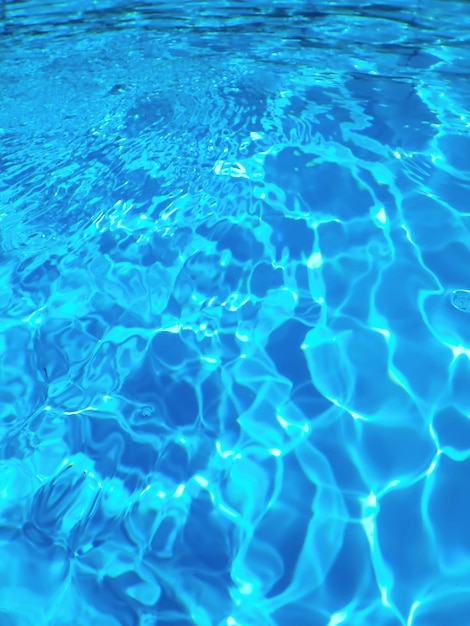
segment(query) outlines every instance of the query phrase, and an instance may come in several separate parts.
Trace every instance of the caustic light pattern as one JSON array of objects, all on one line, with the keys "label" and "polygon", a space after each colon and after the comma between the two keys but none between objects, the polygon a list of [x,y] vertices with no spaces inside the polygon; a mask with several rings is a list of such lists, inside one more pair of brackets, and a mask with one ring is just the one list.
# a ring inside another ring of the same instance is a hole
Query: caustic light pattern
[{"label": "caustic light pattern", "polygon": [[463,2],[415,2],[353,7],[343,2],[271,3],[255,7],[243,2],[125,7],[103,9],[58,4],[56,12],[22,10],[22,3],[7,3],[2,36],[0,146],[0,623],[4,626],[377,626],[468,626],[470,611],[470,248],[470,145],[469,18]]}]

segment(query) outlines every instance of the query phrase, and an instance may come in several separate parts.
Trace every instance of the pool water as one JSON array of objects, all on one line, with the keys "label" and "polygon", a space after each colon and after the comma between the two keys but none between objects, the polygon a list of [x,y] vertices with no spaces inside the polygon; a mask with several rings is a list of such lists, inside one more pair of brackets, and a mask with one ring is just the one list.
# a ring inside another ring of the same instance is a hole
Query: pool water
[{"label": "pool water", "polygon": [[469,626],[470,602],[470,18],[468,2],[393,0],[388,3],[220,0],[208,2],[36,2],[4,1],[0,40],[0,625],[16,626]]}]

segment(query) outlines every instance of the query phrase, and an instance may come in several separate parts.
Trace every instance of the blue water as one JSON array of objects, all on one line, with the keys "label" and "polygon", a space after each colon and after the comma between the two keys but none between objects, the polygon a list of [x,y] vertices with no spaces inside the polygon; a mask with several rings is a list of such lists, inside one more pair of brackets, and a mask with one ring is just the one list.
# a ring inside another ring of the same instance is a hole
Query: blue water
[{"label": "blue water", "polygon": [[396,0],[387,3],[220,0],[182,3],[52,2],[3,2],[0,42],[0,626],[466,626],[470,625],[470,8],[469,2]]}]

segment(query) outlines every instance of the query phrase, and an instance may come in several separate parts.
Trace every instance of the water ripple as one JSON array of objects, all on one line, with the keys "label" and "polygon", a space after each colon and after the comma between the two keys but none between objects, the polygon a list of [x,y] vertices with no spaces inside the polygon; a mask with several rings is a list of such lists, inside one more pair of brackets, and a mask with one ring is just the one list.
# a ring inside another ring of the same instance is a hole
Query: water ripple
[{"label": "water ripple", "polygon": [[363,4],[359,7],[343,2],[234,2],[137,3],[107,2],[91,9],[82,2],[44,4],[33,0],[3,3],[0,132],[0,347],[0,572],[0,623],[13,626],[91,624],[126,626],[158,624],[213,626],[365,625],[421,626],[468,623],[468,503],[465,497],[470,446],[468,237],[470,84],[468,80],[468,21],[463,2]]}]

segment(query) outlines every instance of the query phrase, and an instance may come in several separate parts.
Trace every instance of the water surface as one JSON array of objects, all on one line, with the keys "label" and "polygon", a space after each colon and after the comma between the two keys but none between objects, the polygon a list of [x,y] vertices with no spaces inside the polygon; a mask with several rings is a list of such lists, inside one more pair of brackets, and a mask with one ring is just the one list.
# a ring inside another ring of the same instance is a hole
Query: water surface
[{"label": "water surface", "polygon": [[0,623],[10,626],[337,626],[467,626],[470,609],[470,500],[467,493],[470,464],[470,247],[470,60],[468,3],[436,0],[381,3],[244,1],[164,3],[41,3],[6,2],[0,38],[0,576]]}]

